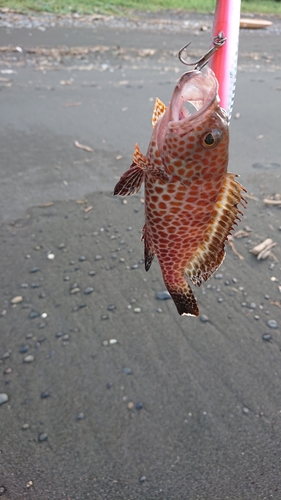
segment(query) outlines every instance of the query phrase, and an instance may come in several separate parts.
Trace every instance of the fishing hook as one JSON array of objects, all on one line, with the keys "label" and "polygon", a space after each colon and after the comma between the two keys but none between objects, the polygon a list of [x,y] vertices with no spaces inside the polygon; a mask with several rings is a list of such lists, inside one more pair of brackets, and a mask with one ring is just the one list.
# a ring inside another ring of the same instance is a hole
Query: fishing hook
[{"label": "fishing hook", "polygon": [[178,57],[181,62],[185,65],[190,66],[194,66],[194,69],[197,70],[201,71],[203,67],[207,64],[212,55],[221,47],[223,46],[226,41],[227,40],[222,31],[219,34],[212,39],[213,47],[202,57],[196,61],[194,62],[187,62],[184,58],[183,60],[182,54],[188,47],[191,43],[191,42],[188,43],[181,48],[178,53]]}]

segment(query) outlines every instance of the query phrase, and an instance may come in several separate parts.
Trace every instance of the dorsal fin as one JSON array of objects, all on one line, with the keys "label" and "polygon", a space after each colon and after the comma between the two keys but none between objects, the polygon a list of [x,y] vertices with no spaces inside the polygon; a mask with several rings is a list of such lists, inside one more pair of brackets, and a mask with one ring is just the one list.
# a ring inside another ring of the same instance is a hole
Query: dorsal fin
[{"label": "dorsal fin", "polygon": [[160,99],[156,98],[154,106],[154,108],[152,116],[152,127],[154,128],[156,124],[157,121],[164,115],[166,108],[165,104],[160,100]]}]

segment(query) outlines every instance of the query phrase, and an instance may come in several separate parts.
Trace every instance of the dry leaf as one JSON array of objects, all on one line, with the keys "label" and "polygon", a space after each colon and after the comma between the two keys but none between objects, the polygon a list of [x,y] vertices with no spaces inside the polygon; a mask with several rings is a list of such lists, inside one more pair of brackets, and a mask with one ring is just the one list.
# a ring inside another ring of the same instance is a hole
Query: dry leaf
[{"label": "dry leaf", "polygon": [[251,231],[246,231],[241,229],[241,230],[236,231],[232,236],[233,237],[238,239],[246,237],[248,237]]},{"label": "dry leaf", "polygon": [[89,211],[93,209],[93,206],[88,206],[88,207],[84,209],[84,213],[88,213]]},{"label": "dry leaf", "polygon": [[278,200],[274,199],[269,199],[265,198],[263,201],[264,203],[268,205],[272,205],[281,206],[281,199]]},{"label": "dry leaf", "polygon": [[52,202],[47,202],[38,206],[41,208],[43,208],[53,206],[54,203]]},{"label": "dry leaf", "polygon": [[80,144],[76,139],[74,142],[74,143],[76,147],[84,150],[89,152],[93,152],[94,150],[90,147],[89,146]]},{"label": "dry leaf", "polygon": [[234,244],[233,239],[231,235],[229,235],[227,241],[227,242],[235,255],[241,260],[244,260],[244,257],[239,253]]}]

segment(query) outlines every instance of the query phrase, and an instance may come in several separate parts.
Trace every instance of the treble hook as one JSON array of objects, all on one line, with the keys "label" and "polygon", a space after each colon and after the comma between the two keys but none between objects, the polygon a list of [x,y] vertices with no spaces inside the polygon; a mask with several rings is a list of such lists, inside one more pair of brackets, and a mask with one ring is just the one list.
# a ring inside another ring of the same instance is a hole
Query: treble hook
[{"label": "treble hook", "polygon": [[201,71],[203,67],[207,64],[212,55],[221,47],[223,46],[227,39],[224,35],[222,31],[217,35],[217,36],[213,38],[212,43],[213,43],[213,47],[202,57],[196,61],[191,63],[183,59],[182,54],[187,48],[191,43],[191,42],[188,43],[181,48],[178,53],[178,57],[180,61],[184,64],[188,66],[194,66],[194,69],[197,70]]}]

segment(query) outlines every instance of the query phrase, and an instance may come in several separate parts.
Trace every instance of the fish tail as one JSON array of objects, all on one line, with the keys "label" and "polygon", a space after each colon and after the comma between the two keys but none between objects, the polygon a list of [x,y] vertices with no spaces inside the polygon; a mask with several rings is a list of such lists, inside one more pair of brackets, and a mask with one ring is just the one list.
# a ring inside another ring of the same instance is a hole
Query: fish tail
[{"label": "fish tail", "polygon": [[181,315],[198,316],[199,314],[199,310],[196,299],[189,285],[184,278],[178,283],[169,283],[165,282],[167,288],[175,304],[179,314]]}]

